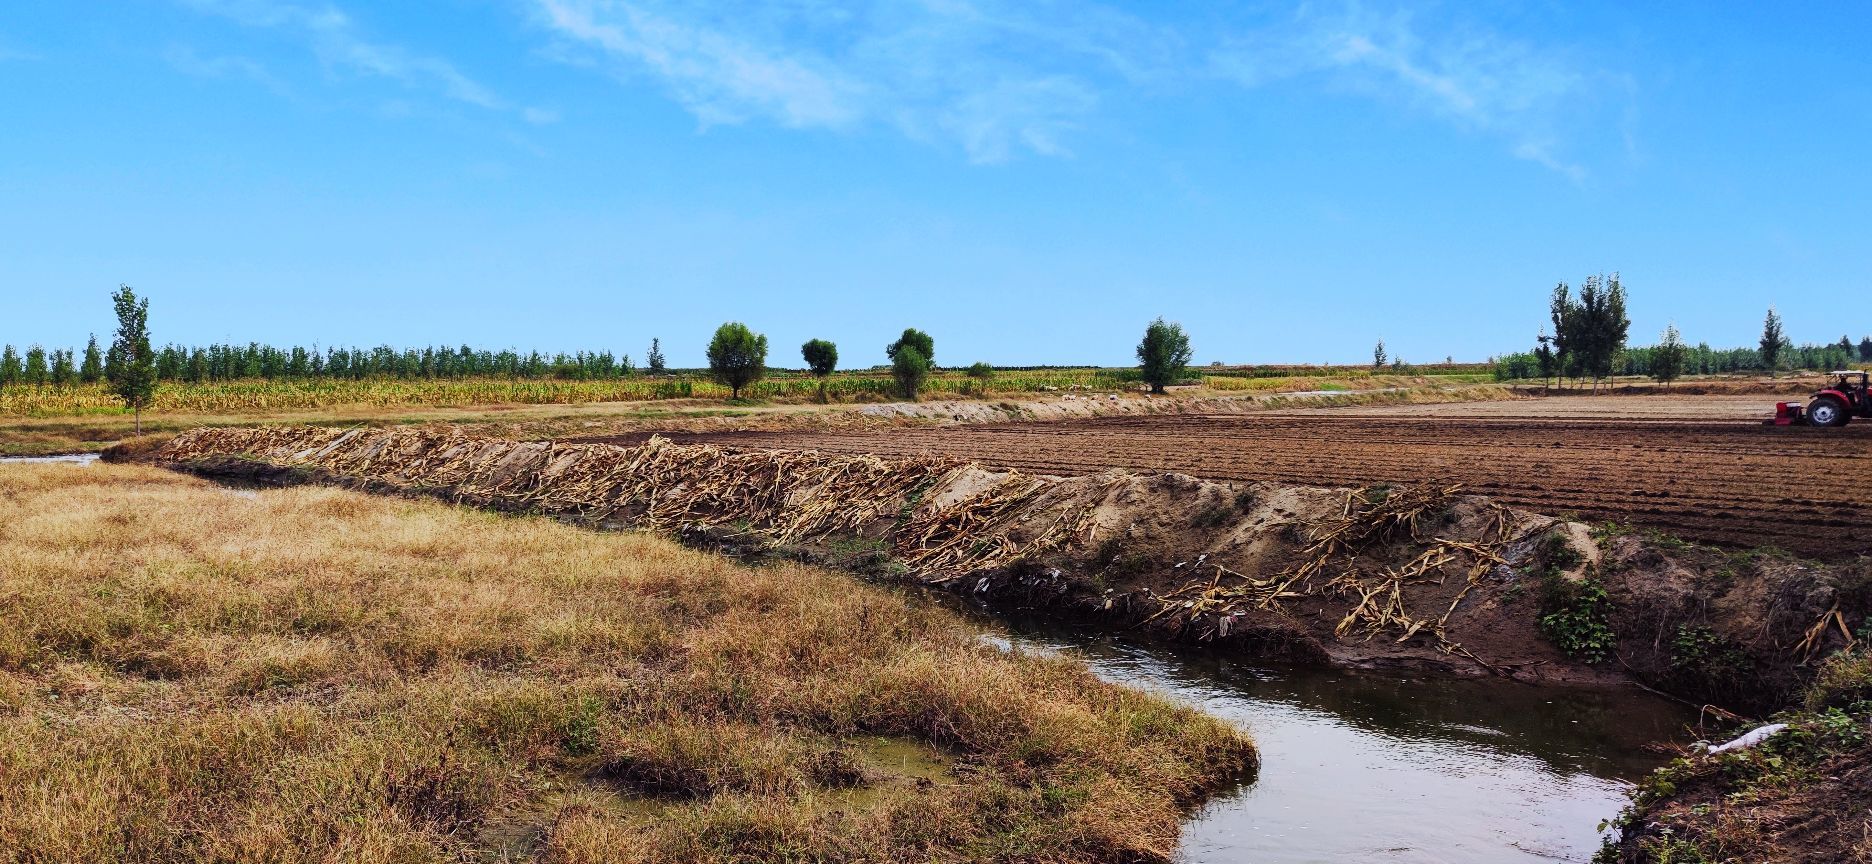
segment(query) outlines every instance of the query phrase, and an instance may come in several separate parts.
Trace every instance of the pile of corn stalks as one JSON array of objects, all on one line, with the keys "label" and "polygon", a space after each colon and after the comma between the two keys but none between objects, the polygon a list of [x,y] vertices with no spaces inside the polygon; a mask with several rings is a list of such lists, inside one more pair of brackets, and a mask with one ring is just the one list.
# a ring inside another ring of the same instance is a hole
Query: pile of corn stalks
[{"label": "pile of corn stalks", "polygon": [[[1196,579],[1157,599],[1161,609],[1146,621],[1166,619],[1170,629],[1203,628],[1198,638],[1228,637],[1232,623],[1248,611],[1283,612],[1282,602],[1322,594],[1349,599],[1353,603],[1334,630],[1338,637],[1392,635],[1401,643],[1421,634],[1429,636],[1440,651],[1474,657],[1444,633],[1448,620],[1468,594],[1491,569],[1506,562],[1498,550],[1514,535],[1514,519],[1507,509],[1491,503],[1486,505],[1491,520],[1479,539],[1468,542],[1423,534],[1424,516],[1445,510],[1462,487],[1398,487],[1379,492],[1370,488],[1348,491],[1340,516],[1313,527],[1299,564],[1269,578],[1254,579],[1215,564],[1209,579]],[[1441,585],[1453,568],[1466,581],[1440,614],[1411,612],[1406,603],[1407,586],[1430,583]],[[1411,561],[1396,567],[1360,568],[1359,552],[1402,540],[1424,547]]]},{"label": "pile of corn stalks", "polygon": [[450,428],[353,429],[287,428],[199,428],[179,435],[164,448],[160,458],[179,463],[211,456],[242,456],[278,466],[316,468],[334,475],[445,495],[455,500],[615,520],[659,531],[676,531],[695,526],[739,525],[783,543],[809,542],[832,535],[856,533],[888,519],[895,554],[916,573],[954,578],[999,567],[1063,544],[1085,530],[1090,509],[1065,512],[1035,536],[1016,540],[1016,528],[1058,480],[1008,473],[993,487],[940,508],[912,508],[920,490],[936,486],[968,464],[942,459],[889,459],[798,451],[743,450],[710,445],[679,445],[657,436],[642,446],[524,442],[468,436]]}]

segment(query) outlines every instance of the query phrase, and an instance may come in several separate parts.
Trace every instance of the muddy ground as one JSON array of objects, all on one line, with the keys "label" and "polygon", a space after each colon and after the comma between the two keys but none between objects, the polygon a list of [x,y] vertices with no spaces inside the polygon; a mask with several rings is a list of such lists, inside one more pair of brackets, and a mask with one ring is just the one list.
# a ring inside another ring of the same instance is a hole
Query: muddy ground
[{"label": "muddy ground", "polygon": [[[1649,528],[1677,537],[1735,548],[1770,546],[1837,561],[1872,551],[1872,428],[1872,422],[1836,429],[1772,427],[1749,421],[1703,421],[1673,418],[1660,407],[1690,408],[1690,400],[1641,405],[1652,412],[1642,420],[1594,417],[1606,399],[1549,400],[1563,416],[1535,416],[1519,402],[1389,409],[1349,409],[1246,416],[1196,415],[905,428],[886,431],[838,430],[675,435],[677,442],[893,456],[938,456],[1039,473],[1084,474],[1113,469],[1183,473],[1207,479],[1337,487],[1389,484],[1456,484],[1515,508]],[[631,445],[648,435],[590,439]],[[1441,416],[1492,412],[1495,416]]]}]

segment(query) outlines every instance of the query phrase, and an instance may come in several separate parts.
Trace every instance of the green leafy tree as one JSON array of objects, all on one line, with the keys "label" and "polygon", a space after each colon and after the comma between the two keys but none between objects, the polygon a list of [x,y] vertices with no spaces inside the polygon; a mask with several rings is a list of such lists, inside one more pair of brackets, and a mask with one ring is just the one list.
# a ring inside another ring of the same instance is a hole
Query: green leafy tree
[{"label": "green leafy tree", "polygon": [[1843,335],[1836,345],[1842,354],[1850,361],[1854,355],[1855,351],[1854,343],[1850,340],[1849,336]]},{"label": "green leafy tree", "polygon": [[1143,381],[1149,385],[1152,393],[1165,393],[1165,387],[1181,378],[1192,356],[1189,339],[1180,324],[1165,322],[1161,316],[1148,325],[1143,338],[1136,350]]},{"label": "green leafy tree", "polygon": [[1550,311],[1556,331],[1553,341],[1559,373],[1591,378],[1596,389],[1599,382],[1610,376],[1626,344],[1630,323],[1626,311],[1626,293],[1617,274],[1608,278],[1600,276],[1588,277],[1579,290],[1577,300],[1573,299],[1570,288],[1563,282],[1556,286],[1551,297]]},{"label": "green leafy tree", "polygon": [[1627,311],[1627,294],[1618,273],[1614,272],[1606,281],[1603,308],[1595,313],[1593,321],[1595,336],[1594,344],[1593,371],[1596,379],[1603,380],[1611,375],[1626,347],[1629,335],[1630,322]]},{"label": "green leafy tree", "polygon": [[79,377],[82,383],[89,384],[94,384],[103,379],[104,375],[102,353],[94,334],[90,336],[79,372]]},{"label": "green leafy tree", "polygon": [[891,367],[893,377],[896,381],[904,398],[915,401],[931,369],[931,364],[917,344],[901,344],[893,346]]},{"label": "green leafy tree", "polygon": [[904,347],[915,347],[927,368],[933,368],[935,362],[934,355],[933,339],[929,334],[914,328],[906,328],[898,339],[885,348],[887,355],[893,362]]},{"label": "green leafy tree", "polygon": [[1388,358],[1386,348],[1384,341],[1381,338],[1376,344],[1373,353],[1373,366],[1374,370],[1378,370],[1385,366]]},{"label": "green leafy tree", "polygon": [[151,348],[148,326],[148,300],[138,298],[129,285],[121,285],[112,298],[118,326],[109,354],[108,375],[112,392],[124,401],[135,414],[135,434],[141,435],[140,415],[153,400],[156,387],[156,357]]},{"label": "green leafy tree", "polygon": [[764,376],[767,348],[766,336],[754,333],[742,323],[730,322],[720,326],[708,345],[707,356],[712,376],[720,383],[731,388],[733,398],[738,399],[740,390]]},{"label": "green leafy tree", "polygon": [[1556,356],[1551,344],[1552,338],[1543,331],[1538,337],[1537,346],[1533,354],[1543,381],[1543,388],[1547,387],[1549,379],[1553,376],[1557,367]]},{"label": "green leafy tree", "polygon": [[838,361],[838,352],[835,344],[827,340],[813,338],[802,345],[802,357],[811,373],[819,380],[819,398],[821,402],[827,401],[827,379],[836,369]]},{"label": "green leafy tree", "polygon": [[1868,335],[1859,342],[1857,347],[1858,353],[1858,359],[1863,362],[1872,362],[1872,335]]},{"label": "green leafy tree", "polygon": [[1670,324],[1663,333],[1660,342],[1651,352],[1650,371],[1653,378],[1667,386],[1682,374],[1685,362],[1687,350],[1675,326]]},{"label": "green leafy tree", "polygon": [[830,376],[837,369],[838,355],[836,345],[830,341],[819,339],[812,339],[802,345],[802,357],[812,375],[822,379]]},{"label": "green leafy tree", "polygon": [[19,355],[13,345],[7,344],[0,352],[0,390],[20,382],[23,374],[23,366]]},{"label": "green leafy tree", "polygon": [[664,356],[660,349],[660,341],[654,337],[646,355],[646,371],[653,375],[661,375],[665,373],[666,369]]},{"label": "green leafy tree", "polygon": [[1554,331],[1552,341],[1555,375],[1563,379],[1572,371],[1573,357],[1573,338],[1579,328],[1578,308],[1573,301],[1570,287],[1564,281],[1556,284],[1550,296],[1550,316]]},{"label": "green leafy tree", "polygon": [[965,371],[970,380],[972,388],[977,395],[986,395],[988,383],[994,376],[994,367],[986,362],[978,362],[970,365]]},{"label": "green leafy tree", "polygon": [[68,387],[73,384],[76,378],[76,370],[72,351],[68,349],[55,349],[51,355],[51,379],[54,385],[62,389]]},{"label": "green leafy tree", "polygon": [[1777,370],[1783,347],[1787,342],[1783,329],[1781,319],[1776,309],[1771,306],[1767,313],[1759,343],[1760,362],[1770,371],[1771,378]]},{"label": "green leafy tree", "polygon": [[35,389],[42,388],[47,382],[49,375],[49,369],[46,351],[40,346],[35,344],[29,347],[25,355],[24,378],[25,383],[32,385]]},{"label": "green leafy tree", "polygon": [[1592,378],[1595,387],[1612,373],[1613,367],[1626,342],[1629,324],[1625,309],[1625,292],[1616,272],[1609,278],[1597,276],[1589,277],[1581,287],[1573,338],[1580,356],[1582,370]]}]

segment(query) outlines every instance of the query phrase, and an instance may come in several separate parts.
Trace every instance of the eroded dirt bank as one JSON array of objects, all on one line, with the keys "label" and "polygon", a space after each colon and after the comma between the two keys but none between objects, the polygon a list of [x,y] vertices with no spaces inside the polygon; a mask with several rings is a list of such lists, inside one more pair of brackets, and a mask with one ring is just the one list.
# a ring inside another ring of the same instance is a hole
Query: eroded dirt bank
[{"label": "eroded dirt bank", "polygon": [[[1837,429],[1766,427],[1753,421],[1554,417],[1427,417],[1344,409],[1280,414],[1126,417],[877,430],[831,429],[706,434],[680,440],[731,446],[894,456],[939,455],[1005,469],[1061,475],[1088,474],[1112,468],[1179,472],[1213,480],[1356,487],[1376,484],[1455,485],[1511,507],[1649,527],[1682,537],[1737,548],[1775,546],[1820,559],[1872,554],[1872,535],[1854,528],[1872,522],[1872,493],[1862,480],[1872,462],[1872,426]],[[1493,404],[1495,410],[1523,410],[1537,399]],[[1538,401],[1543,411],[1569,404],[1567,398]]]},{"label": "eroded dirt bank", "polygon": [[1851,643],[1872,597],[1867,561],[1824,564],[1781,555],[1726,552],[1633,534],[1608,534],[1443,487],[1336,489],[1111,471],[1077,478],[1033,475],[940,458],[888,458],[672,444],[657,438],[639,446],[507,441],[429,429],[196,429],[145,457],[201,473],[269,482],[331,482],[686,535],[694,542],[804,557],[1096,622],[1298,662],[1504,676],[1534,682],[1606,682],[1626,677],[1686,698],[1757,713],[1782,706],[1810,675],[1811,663]]}]

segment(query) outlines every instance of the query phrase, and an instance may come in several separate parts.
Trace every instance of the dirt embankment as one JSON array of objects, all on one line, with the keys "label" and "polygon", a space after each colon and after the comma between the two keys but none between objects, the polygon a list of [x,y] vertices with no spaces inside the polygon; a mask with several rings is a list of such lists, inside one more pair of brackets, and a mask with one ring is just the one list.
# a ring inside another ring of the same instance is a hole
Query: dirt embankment
[{"label": "dirt embankment", "polygon": [[1277,415],[1146,417],[871,431],[831,430],[694,436],[683,440],[734,446],[893,456],[934,455],[1013,470],[1062,475],[1094,473],[1113,468],[1178,472],[1219,481],[1255,481],[1335,487],[1392,484],[1456,485],[1516,508],[1647,527],[1688,539],[1739,548],[1774,545],[1814,557],[1842,558],[1872,553],[1872,495],[1863,479],[1872,473],[1872,423],[1839,429],[1765,427],[1758,423],[1659,419],[1633,420],[1519,417],[1408,417],[1348,410]]},{"label": "dirt embankment", "polygon": [[1828,565],[1781,556],[1735,554],[1631,535],[1613,536],[1444,487],[1337,489],[1111,471],[1077,478],[1033,475],[940,458],[899,459],[672,444],[659,438],[635,447],[478,439],[449,430],[201,429],[183,434],[147,456],[188,470],[267,482],[331,482],[672,533],[731,551],[799,555],[899,580],[939,586],[995,603],[1021,605],[1172,638],[1217,644],[1262,657],[1349,666],[1410,668],[1548,682],[1595,682],[1628,676],[1679,695],[1751,711],[1775,707],[1805,679],[1807,664],[1849,643],[1872,603],[1872,576],[1865,561]]}]

